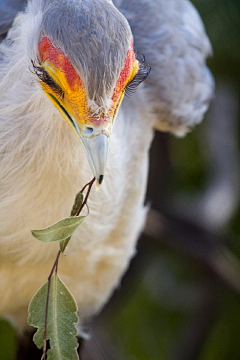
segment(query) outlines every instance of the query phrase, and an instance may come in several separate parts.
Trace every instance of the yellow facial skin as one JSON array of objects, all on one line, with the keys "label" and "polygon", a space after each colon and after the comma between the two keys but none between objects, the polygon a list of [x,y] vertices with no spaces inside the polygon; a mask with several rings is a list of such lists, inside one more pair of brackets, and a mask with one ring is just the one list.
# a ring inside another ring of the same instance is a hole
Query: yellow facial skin
[{"label": "yellow facial skin", "polygon": [[72,123],[69,117],[78,124],[82,124],[86,125],[90,124],[89,117],[89,110],[87,105],[87,101],[86,94],[84,87],[79,77],[69,85],[69,82],[64,71],[51,64],[49,61],[45,61],[42,66],[47,72],[63,92],[56,91],[55,88],[42,81],[41,80],[41,85],[43,89],[46,94],[57,108],[67,122],[72,128],[77,135],[78,135],[75,128]]},{"label": "yellow facial skin", "polygon": [[125,89],[126,85],[130,83],[138,72],[139,70],[139,63],[135,58],[135,53],[134,56],[134,60],[133,64],[130,69],[129,73],[127,77],[125,77],[125,73],[127,73],[126,69],[126,62],[124,68],[121,73],[116,86],[114,90],[114,93],[112,98],[113,102],[113,105],[110,111],[110,114],[112,114],[112,122],[114,123],[115,119],[117,116],[119,109],[124,97],[125,93]]},{"label": "yellow facial skin", "polygon": [[[41,66],[50,76],[55,83],[41,81],[41,86],[46,94],[57,108],[79,138],[79,130],[83,137],[92,138],[102,133],[109,137],[111,134],[113,124],[124,96],[124,91],[126,86],[135,76],[139,69],[139,62],[135,59],[135,55],[131,46],[127,54],[124,67],[121,72],[112,96],[112,106],[106,115],[104,113],[97,117],[93,115],[91,110],[88,106],[87,97],[84,85],[80,78],[69,61],[61,51],[52,45],[48,38],[44,38],[40,44],[40,52],[44,61]],[[85,131],[85,129],[94,129],[90,134]]]}]

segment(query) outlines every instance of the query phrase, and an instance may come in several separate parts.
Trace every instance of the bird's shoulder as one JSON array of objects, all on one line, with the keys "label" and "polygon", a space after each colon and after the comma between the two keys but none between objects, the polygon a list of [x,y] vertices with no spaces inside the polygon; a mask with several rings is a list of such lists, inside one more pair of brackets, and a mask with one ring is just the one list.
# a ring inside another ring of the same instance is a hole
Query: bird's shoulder
[{"label": "bird's shoulder", "polygon": [[190,1],[186,0],[169,0],[166,5],[166,0],[115,0],[114,2],[129,21],[133,33],[135,49],[145,54],[146,60],[153,68],[145,83],[146,95],[146,101],[145,105],[149,112],[155,116],[155,125],[159,130],[168,131],[178,134],[184,133],[195,124],[201,121],[204,114],[213,95],[214,85],[213,77],[206,66],[206,59],[212,53],[211,44],[206,34],[204,26],[199,14]]}]

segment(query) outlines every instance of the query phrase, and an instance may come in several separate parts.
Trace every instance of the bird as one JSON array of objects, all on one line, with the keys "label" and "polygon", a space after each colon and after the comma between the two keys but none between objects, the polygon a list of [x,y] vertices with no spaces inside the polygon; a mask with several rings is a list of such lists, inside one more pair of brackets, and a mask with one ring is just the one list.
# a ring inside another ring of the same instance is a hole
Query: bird
[{"label": "bird", "polygon": [[144,206],[149,164],[149,149],[156,130],[171,133],[181,138],[197,124],[201,122],[213,96],[214,82],[212,75],[206,64],[206,58],[212,54],[211,45],[198,12],[189,0],[51,0],[39,0],[17,1],[1,1],[0,35],[3,40],[0,45],[0,220],[0,316],[10,321],[20,334],[27,329],[27,309],[30,301],[36,291],[47,279],[59,247],[58,243],[42,244],[32,237],[31,230],[45,228],[60,219],[68,216],[76,193],[94,176],[97,186],[91,192],[88,203],[90,213],[81,226],[74,234],[60,262],[58,271],[77,301],[80,320],[80,334],[82,323],[99,312],[119,285],[122,277],[136,251],[137,238],[143,229],[149,206]]}]

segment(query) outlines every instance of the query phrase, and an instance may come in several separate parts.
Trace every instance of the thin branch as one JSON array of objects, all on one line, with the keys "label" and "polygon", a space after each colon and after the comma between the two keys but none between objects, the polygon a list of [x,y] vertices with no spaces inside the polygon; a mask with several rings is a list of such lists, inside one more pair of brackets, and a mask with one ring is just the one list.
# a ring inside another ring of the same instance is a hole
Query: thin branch
[{"label": "thin branch", "polygon": [[[62,252],[59,250],[55,261],[49,276],[48,279],[48,285],[47,296],[45,314],[45,327],[44,331],[43,348],[43,360],[46,360],[47,346],[47,331],[48,317],[49,301],[50,295],[51,281],[54,271],[57,273],[59,258]],[[81,193],[88,187],[87,193],[81,206],[76,215],[77,216],[78,216],[86,204],[89,213],[89,209],[87,203],[90,193],[92,187],[95,181],[95,176],[93,179],[82,188]]]},{"label": "thin branch", "polygon": [[81,193],[83,193],[83,192],[86,188],[88,186],[92,185],[94,183],[95,179],[95,176],[90,182],[85,185],[84,186],[81,190]]},{"label": "thin branch", "polygon": [[87,193],[81,206],[77,214],[77,216],[79,215],[85,205],[87,205],[88,198],[90,194],[91,189],[96,179],[95,180],[95,176],[89,183],[85,185],[85,187],[80,191],[82,192],[86,189],[87,185],[88,187]]}]

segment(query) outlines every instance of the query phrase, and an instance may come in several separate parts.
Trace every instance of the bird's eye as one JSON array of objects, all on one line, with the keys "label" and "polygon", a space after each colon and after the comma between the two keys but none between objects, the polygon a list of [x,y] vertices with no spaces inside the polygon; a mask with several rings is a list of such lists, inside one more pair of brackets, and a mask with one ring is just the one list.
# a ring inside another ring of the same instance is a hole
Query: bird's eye
[{"label": "bird's eye", "polygon": [[63,98],[64,97],[64,93],[60,86],[59,86],[49,74],[44,68],[36,65],[33,60],[31,61],[33,66],[34,72],[38,77],[41,81],[48,85],[58,96],[59,98]]},{"label": "bird's eye", "polygon": [[127,96],[131,96],[136,90],[139,84],[140,84],[146,79],[149,74],[151,70],[151,68],[149,64],[146,64],[145,60],[145,56],[142,54],[136,53],[136,58],[139,62],[139,68],[138,72],[134,77],[127,85],[125,88],[125,93]]}]

